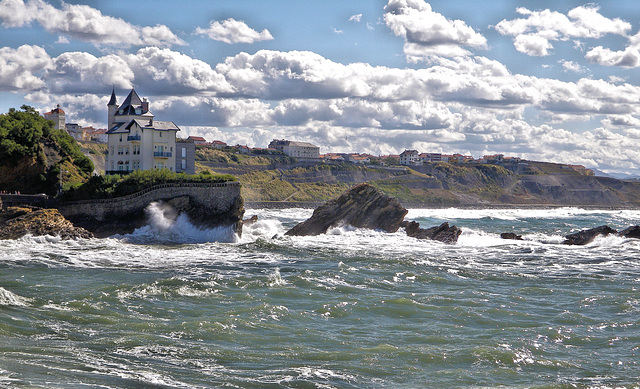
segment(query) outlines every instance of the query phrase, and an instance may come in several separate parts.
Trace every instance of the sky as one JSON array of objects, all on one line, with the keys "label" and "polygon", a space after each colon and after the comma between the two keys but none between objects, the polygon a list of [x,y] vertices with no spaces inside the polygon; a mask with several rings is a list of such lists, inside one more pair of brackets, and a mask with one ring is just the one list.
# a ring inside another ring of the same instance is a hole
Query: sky
[{"label": "sky", "polygon": [[407,148],[424,152],[459,153],[476,157],[496,153],[533,160],[583,165],[613,174],[640,176],[640,1],[624,0],[600,2],[529,0],[348,0],[303,1],[299,0],[192,0],[185,2],[154,0],[120,1],[0,0],[0,113],[27,104],[44,113],[60,104],[69,122],[105,129],[107,121],[107,103],[113,88],[121,103],[132,88],[150,101],[150,109],[157,119],[174,121],[181,129],[179,137],[196,136],[254,147],[266,147],[273,138],[306,141],[320,146],[320,152],[365,152],[375,155],[398,154]]}]

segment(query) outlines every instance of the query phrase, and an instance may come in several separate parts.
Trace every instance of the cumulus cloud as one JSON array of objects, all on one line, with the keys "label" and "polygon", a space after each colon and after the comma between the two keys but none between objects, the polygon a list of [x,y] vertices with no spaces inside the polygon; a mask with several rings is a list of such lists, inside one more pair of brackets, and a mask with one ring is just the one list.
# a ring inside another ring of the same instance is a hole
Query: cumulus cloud
[{"label": "cumulus cloud", "polygon": [[196,34],[206,36],[214,40],[230,44],[239,43],[246,43],[251,44],[259,41],[272,40],[274,39],[270,32],[266,28],[262,32],[258,32],[249,27],[244,21],[240,21],[230,18],[223,21],[211,21],[209,27],[205,29],[198,27],[195,31]]},{"label": "cumulus cloud", "polygon": [[53,62],[51,58],[42,47],[28,45],[24,45],[15,49],[8,47],[0,48],[0,91],[31,91],[44,88],[46,84],[42,77],[44,71],[53,67]]},{"label": "cumulus cloud", "polygon": [[157,45],[161,46],[184,45],[184,41],[174,34],[167,26],[159,25],[152,27],[141,27],[133,25],[121,19],[104,15],[98,10],[86,5],[75,5],[63,3],[61,9],[56,8],[43,0],[3,0],[0,4],[0,20],[4,27],[20,27],[35,22],[39,23],[44,29],[51,33],[60,34],[98,45],[112,45],[126,47],[137,45]]},{"label": "cumulus cloud", "polygon": [[350,21],[358,23],[361,21],[362,15],[363,14],[356,14],[349,17],[348,21]]},{"label": "cumulus cloud", "polygon": [[599,13],[599,7],[591,5],[577,7],[569,11],[566,15],[559,12],[548,10],[534,11],[524,8],[518,8],[517,12],[526,17],[512,20],[503,20],[494,27],[500,34],[513,37],[516,50],[531,56],[546,56],[553,47],[551,41],[565,41],[572,38],[599,38],[607,34],[615,34],[624,36],[631,28],[630,24],[618,18],[612,19],[607,18]]},{"label": "cumulus cloud", "polygon": [[210,65],[205,62],[166,48],[147,47],[138,50],[135,54],[124,55],[124,60],[134,74],[135,84],[157,93],[169,93],[173,95],[179,95],[201,91],[220,93],[230,93],[234,91],[233,87],[226,81],[224,77],[212,69]]},{"label": "cumulus cloud", "polygon": [[591,62],[606,66],[616,66],[626,68],[635,68],[640,66],[640,33],[639,33],[629,38],[629,45],[623,50],[615,51],[599,46],[588,51],[585,57]]},{"label": "cumulus cloud", "polygon": [[409,61],[414,62],[434,56],[443,56],[448,57],[465,56],[471,54],[464,47],[487,48],[487,42],[485,37],[475,31],[462,20],[451,20],[432,10],[431,5],[422,0],[389,0],[388,4],[384,7],[385,11],[384,18],[386,24],[396,36],[400,36],[405,39],[404,52]]}]

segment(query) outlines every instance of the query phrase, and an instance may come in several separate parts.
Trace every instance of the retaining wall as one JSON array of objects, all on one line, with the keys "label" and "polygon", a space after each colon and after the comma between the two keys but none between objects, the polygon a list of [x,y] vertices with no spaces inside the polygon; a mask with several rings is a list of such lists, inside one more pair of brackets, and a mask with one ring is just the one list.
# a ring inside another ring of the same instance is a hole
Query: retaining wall
[{"label": "retaining wall", "polygon": [[130,195],[111,199],[89,200],[59,203],[57,208],[66,218],[71,219],[91,218],[97,221],[101,221],[142,211],[151,202],[161,200],[169,200],[177,197],[188,196],[193,204],[199,207],[208,214],[217,214],[230,211],[240,195],[240,182],[227,182],[225,183],[197,183],[165,184],[157,185]]}]

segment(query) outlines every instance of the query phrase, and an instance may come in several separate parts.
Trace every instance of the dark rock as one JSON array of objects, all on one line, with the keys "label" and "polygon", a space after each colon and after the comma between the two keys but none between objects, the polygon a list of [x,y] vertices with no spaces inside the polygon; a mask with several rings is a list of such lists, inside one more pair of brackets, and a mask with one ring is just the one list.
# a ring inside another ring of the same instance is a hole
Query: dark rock
[{"label": "dark rock", "polygon": [[450,226],[446,221],[439,226],[426,229],[420,228],[419,223],[414,221],[408,222],[405,221],[400,225],[405,228],[406,235],[419,239],[427,239],[440,241],[446,243],[453,243],[457,242],[459,235],[463,232],[456,226]]},{"label": "dark rock", "polygon": [[522,236],[514,233],[508,232],[510,233],[503,233],[500,235],[501,239],[514,240],[523,240]]},{"label": "dark rock", "polygon": [[408,211],[394,198],[385,194],[368,184],[358,184],[335,200],[330,201],[315,209],[311,218],[297,225],[285,234],[292,236],[311,236],[324,233],[330,228],[345,224],[360,228],[366,228],[391,232],[397,231],[404,217]]},{"label": "dark rock", "polygon": [[620,232],[619,233],[620,236],[627,238],[631,238],[640,239],[640,225],[635,225],[637,226],[632,226],[625,229]]},{"label": "dark rock", "polygon": [[32,235],[36,236],[47,235],[59,236],[64,239],[85,238],[89,238],[94,237],[92,233],[82,228],[75,227],[71,222],[67,220],[55,209],[8,208],[0,213],[0,239],[17,239],[27,235]]},{"label": "dark rock", "polygon": [[586,230],[581,231],[577,233],[566,235],[563,244],[568,245],[585,245],[591,243],[596,237],[601,235],[606,236],[610,234],[615,234],[618,232],[616,230],[609,227],[609,226],[604,225],[598,227]]},{"label": "dark rock", "polygon": [[247,219],[243,220],[243,226],[249,226],[257,222],[258,221],[258,217],[257,215],[253,215],[253,216]]}]

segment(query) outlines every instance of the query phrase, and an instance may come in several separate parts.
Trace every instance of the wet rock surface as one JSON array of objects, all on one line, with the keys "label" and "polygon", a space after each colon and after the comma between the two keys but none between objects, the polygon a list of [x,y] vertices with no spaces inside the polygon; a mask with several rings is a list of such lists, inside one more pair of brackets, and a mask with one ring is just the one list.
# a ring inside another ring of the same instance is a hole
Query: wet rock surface
[{"label": "wet rock surface", "polygon": [[596,237],[601,236],[606,236],[612,234],[617,234],[617,230],[611,228],[608,226],[605,225],[597,227],[591,229],[583,230],[573,234],[566,235],[563,244],[568,245],[585,245],[591,243]]},{"label": "wet rock surface", "polygon": [[438,226],[425,229],[420,227],[419,223],[414,221],[408,222],[404,221],[401,226],[404,227],[407,235],[419,239],[427,239],[439,241],[446,243],[456,243],[462,231],[456,226],[450,226],[447,221]]},{"label": "wet rock surface", "polygon": [[46,235],[58,236],[64,239],[87,238],[93,237],[93,234],[83,228],[76,227],[69,221],[62,216],[58,210],[54,209],[40,209],[16,207],[11,207],[0,212],[0,239],[17,239],[27,235],[41,236]]},{"label": "wet rock surface", "polygon": [[329,228],[344,225],[350,225],[355,227],[394,232],[399,229],[404,217],[408,211],[394,198],[385,194],[368,184],[361,184],[355,186],[335,200],[330,201],[315,209],[311,218],[297,225],[285,234],[292,236],[311,236],[325,233]]},{"label": "wet rock surface", "polygon": [[522,236],[511,232],[507,232],[509,233],[501,233],[500,237],[501,239],[514,240],[523,240]]}]

